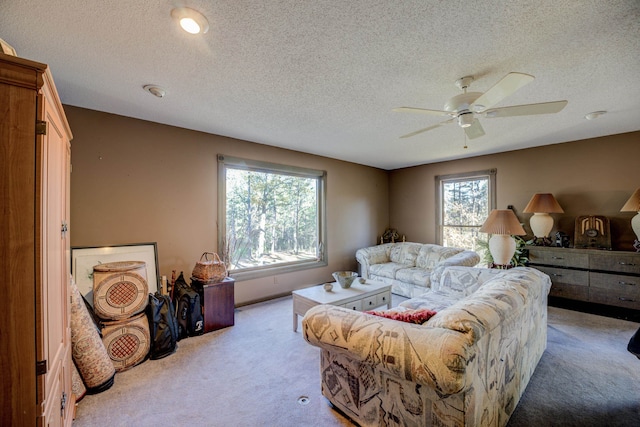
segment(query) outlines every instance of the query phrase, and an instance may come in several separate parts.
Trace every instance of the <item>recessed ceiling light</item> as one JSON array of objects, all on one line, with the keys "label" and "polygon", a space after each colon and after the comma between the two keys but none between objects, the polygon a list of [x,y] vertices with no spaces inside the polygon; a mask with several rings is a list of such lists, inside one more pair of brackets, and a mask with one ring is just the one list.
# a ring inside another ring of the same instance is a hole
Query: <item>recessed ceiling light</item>
[{"label": "recessed ceiling light", "polygon": [[185,7],[180,7],[178,8],[174,8],[171,12],[171,16],[175,19],[177,19],[179,24],[183,30],[191,34],[207,33],[209,26],[208,21],[204,15],[193,9]]},{"label": "recessed ceiling light", "polygon": [[159,98],[163,98],[165,96],[166,92],[162,87],[155,85],[147,85],[143,86],[143,89],[148,92]]},{"label": "recessed ceiling light", "polygon": [[596,111],[587,114],[583,117],[588,120],[593,120],[597,118],[602,115],[606,114],[608,112],[606,111]]}]

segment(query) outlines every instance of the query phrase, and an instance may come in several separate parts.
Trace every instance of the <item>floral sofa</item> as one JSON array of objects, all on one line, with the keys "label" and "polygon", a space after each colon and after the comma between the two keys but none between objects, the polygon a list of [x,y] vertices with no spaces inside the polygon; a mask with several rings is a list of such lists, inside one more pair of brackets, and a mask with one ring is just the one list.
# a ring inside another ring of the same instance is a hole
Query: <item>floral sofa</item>
[{"label": "floral sofa", "polygon": [[546,347],[547,321],[547,298],[551,283],[548,276],[535,269],[519,267],[508,270],[496,270],[462,267],[449,267],[442,274],[439,282],[421,296],[405,301],[396,311],[426,308],[438,312],[424,324],[411,324],[331,305],[318,305],[307,312],[303,320],[303,337],[311,344],[320,348],[322,394],[338,409],[362,426],[503,426],[507,423],[526,387]]},{"label": "floral sofa", "polygon": [[437,282],[445,267],[456,265],[473,267],[480,262],[480,258],[476,252],[450,247],[445,247],[438,245],[407,242],[389,243],[356,250],[356,258],[359,264],[361,277],[390,284],[392,285],[392,292],[410,298],[424,293],[430,286],[431,282]]}]

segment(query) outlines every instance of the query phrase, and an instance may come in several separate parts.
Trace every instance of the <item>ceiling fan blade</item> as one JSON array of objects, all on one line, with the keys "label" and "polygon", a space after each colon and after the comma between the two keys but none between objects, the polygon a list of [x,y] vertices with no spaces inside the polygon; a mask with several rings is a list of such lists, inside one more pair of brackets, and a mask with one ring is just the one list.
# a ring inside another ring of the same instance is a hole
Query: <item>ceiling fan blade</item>
[{"label": "ceiling fan blade", "polygon": [[474,139],[482,136],[486,134],[485,133],[478,119],[474,119],[472,125],[465,128],[463,128],[466,134],[469,139]]},{"label": "ceiling fan blade", "polygon": [[567,105],[568,101],[564,100],[560,101],[512,106],[499,108],[488,110],[484,113],[487,118],[505,117],[529,115],[546,114],[556,113],[562,110]]},{"label": "ceiling fan blade", "polygon": [[513,72],[508,74],[482,95],[474,101],[471,107],[472,111],[477,112],[483,111],[491,107],[515,92],[522,87],[535,79],[533,76],[526,74]]},{"label": "ceiling fan blade", "polygon": [[455,119],[451,119],[446,121],[445,121],[429,127],[421,129],[417,131],[402,136],[399,138],[406,138],[411,137],[416,135],[436,128],[450,123]]},{"label": "ceiling fan blade", "polygon": [[400,107],[392,109],[392,111],[397,112],[405,112],[425,114],[442,116],[451,115],[451,113],[446,111],[438,110],[423,109],[410,107]]}]

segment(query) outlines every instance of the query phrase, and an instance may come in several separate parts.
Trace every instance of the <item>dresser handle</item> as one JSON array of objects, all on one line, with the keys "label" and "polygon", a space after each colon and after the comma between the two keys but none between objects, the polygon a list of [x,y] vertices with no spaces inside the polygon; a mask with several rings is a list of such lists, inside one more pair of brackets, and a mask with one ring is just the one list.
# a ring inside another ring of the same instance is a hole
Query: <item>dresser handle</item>
[{"label": "dresser handle", "polygon": [[620,302],[621,301],[630,302],[635,302],[635,300],[629,298],[623,297],[619,297]]},{"label": "dresser handle", "polygon": [[552,273],[552,276],[555,277],[562,277],[562,274],[554,273]]},{"label": "dresser handle", "polygon": [[619,265],[628,266],[634,266],[637,264],[631,263],[629,263],[621,261],[620,260]]},{"label": "dresser handle", "polygon": [[565,258],[553,256],[551,258],[555,260],[562,260]]},{"label": "dresser handle", "polygon": [[621,285],[635,286],[636,284],[637,283],[629,282],[619,281],[618,284]]}]

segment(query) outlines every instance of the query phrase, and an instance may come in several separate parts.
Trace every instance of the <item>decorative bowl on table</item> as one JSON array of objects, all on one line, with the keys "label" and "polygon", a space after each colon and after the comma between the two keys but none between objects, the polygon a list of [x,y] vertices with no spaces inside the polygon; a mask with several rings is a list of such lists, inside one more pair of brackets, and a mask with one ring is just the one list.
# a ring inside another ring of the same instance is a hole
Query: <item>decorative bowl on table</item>
[{"label": "decorative bowl on table", "polygon": [[350,287],[353,282],[359,275],[355,272],[351,271],[337,271],[331,274],[341,287],[345,289]]}]

